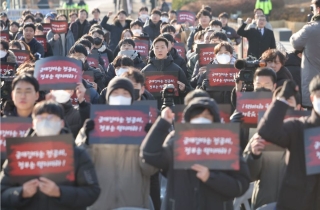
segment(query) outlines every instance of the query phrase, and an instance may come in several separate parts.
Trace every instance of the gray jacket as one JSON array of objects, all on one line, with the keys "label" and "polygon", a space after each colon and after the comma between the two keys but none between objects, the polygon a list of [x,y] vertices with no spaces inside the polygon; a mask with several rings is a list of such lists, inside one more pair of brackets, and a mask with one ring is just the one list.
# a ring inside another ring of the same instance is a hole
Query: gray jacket
[{"label": "gray jacket", "polygon": [[312,107],[312,104],[310,98],[309,88],[309,84],[313,77],[320,74],[320,58],[319,54],[320,44],[319,40],[320,28],[320,21],[313,21],[308,23],[301,29],[290,37],[290,42],[295,50],[303,50],[302,60],[301,65],[301,75],[302,101],[302,105],[305,106]]},{"label": "gray jacket", "polygon": [[283,151],[263,151],[260,156],[256,156],[252,154],[251,149],[252,138],[245,149],[243,155],[244,158],[247,163],[251,176],[252,181],[254,181],[254,189],[252,195],[252,209],[257,209],[257,208],[269,203],[276,202],[278,198],[281,185],[287,166],[286,161],[288,158],[289,152],[283,148]]},{"label": "gray jacket", "polygon": [[47,39],[49,44],[51,45],[54,57],[55,56],[64,56],[68,55],[70,49],[74,44],[75,43],[73,34],[70,29],[67,33],[65,36],[65,52],[63,52],[63,49],[61,35],[60,38],[58,40],[54,40],[53,37],[54,35],[51,30],[47,33]]}]

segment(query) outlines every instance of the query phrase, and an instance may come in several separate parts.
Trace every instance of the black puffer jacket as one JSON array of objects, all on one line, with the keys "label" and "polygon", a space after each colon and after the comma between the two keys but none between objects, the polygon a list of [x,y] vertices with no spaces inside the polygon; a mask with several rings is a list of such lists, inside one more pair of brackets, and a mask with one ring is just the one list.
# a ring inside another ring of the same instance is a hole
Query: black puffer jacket
[{"label": "black puffer jacket", "polygon": [[[81,24],[80,20],[78,19],[73,23],[71,25],[71,30],[73,34],[75,43],[78,39],[79,39],[84,35],[88,33],[90,29],[91,26],[89,22],[86,20]],[[82,25],[83,26],[83,30],[79,33],[79,29]]]},{"label": "black puffer jacket", "polygon": [[60,105],[62,105],[64,109],[65,122],[66,122],[68,127],[71,131],[73,135],[73,136],[75,139],[79,131],[83,124],[82,120],[81,119],[79,111],[74,108],[71,101],[68,102]]},{"label": "black puffer jacket", "polygon": [[[49,197],[38,190],[36,194],[31,198],[23,199],[21,197],[23,188],[20,184],[10,183],[9,178],[7,161],[5,164],[4,169],[1,174],[1,207],[10,209],[29,210],[44,210],[42,209],[51,210],[85,210],[89,206],[93,204],[100,194],[100,190],[95,170],[92,161],[86,151],[82,148],[74,147],[74,151],[75,181],[62,184],[57,184],[60,190],[61,195],[60,198]],[[35,132],[31,129],[26,136],[36,136]],[[68,133],[68,129],[62,129],[61,133]]]},{"label": "black puffer jacket", "polygon": [[[45,52],[44,48],[41,43],[40,43],[34,38],[28,43],[27,43],[30,48],[31,53],[38,59],[41,58],[44,58],[45,54]],[[20,39],[25,42],[26,42],[24,38]],[[41,56],[42,57],[38,57],[40,56],[36,54],[40,54]]]},{"label": "black puffer jacket", "polygon": [[145,33],[149,35],[149,38],[152,43],[154,39],[160,35],[160,26],[162,22],[161,20],[156,24],[153,23],[151,19],[149,19],[149,20],[145,22],[145,24],[143,28],[143,33]]},{"label": "black puffer jacket", "polygon": [[199,25],[191,32],[187,41],[187,46],[188,50],[187,48],[188,51],[193,49],[192,48],[192,47],[194,43],[194,38],[195,34],[199,31],[204,30],[201,25]]},{"label": "black puffer jacket", "polygon": [[284,81],[289,80],[287,79],[293,80],[293,78],[290,72],[286,67],[282,66],[280,70],[276,73],[277,77],[277,83],[276,81],[277,87],[278,87],[282,86],[284,82]]},{"label": "black puffer jacket", "polygon": [[299,57],[294,53],[289,53],[288,56],[288,58],[285,64],[285,66],[290,72],[293,78],[293,79],[299,87],[300,92],[301,90],[301,58]]},{"label": "black puffer jacket", "polygon": [[100,70],[95,68],[88,65],[87,60],[84,65],[84,71],[92,71],[94,75],[94,82],[97,83],[98,88],[97,90],[99,93],[102,89],[106,87],[106,81],[105,74],[100,71]]}]

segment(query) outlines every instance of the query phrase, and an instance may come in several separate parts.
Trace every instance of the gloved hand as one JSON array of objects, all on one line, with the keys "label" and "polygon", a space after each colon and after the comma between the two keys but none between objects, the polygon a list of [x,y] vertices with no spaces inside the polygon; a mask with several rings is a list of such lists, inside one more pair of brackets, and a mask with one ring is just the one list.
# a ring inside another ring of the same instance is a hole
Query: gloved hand
[{"label": "gloved hand", "polygon": [[233,113],[230,117],[230,122],[235,123],[241,123],[245,120],[243,120],[244,116],[243,116],[242,112],[239,112],[237,111]]},{"label": "gloved hand", "polygon": [[202,88],[200,89],[206,90],[209,85],[209,80],[208,79],[204,79],[202,83],[202,87],[201,85]]},{"label": "gloved hand", "polygon": [[86,119],[84,123],[83,128],[87,137],[89,136],[89,132],[93,130],[95,126],[94,120],[90,119]]},{"label": "gloved hand", "polygon": [[283,85],[281,90],[278,96],[281,98],[285,98],[287,101],[291,96],[295,96],[297,92],[298,92],[296,83],[292,80],[286,80]]}]

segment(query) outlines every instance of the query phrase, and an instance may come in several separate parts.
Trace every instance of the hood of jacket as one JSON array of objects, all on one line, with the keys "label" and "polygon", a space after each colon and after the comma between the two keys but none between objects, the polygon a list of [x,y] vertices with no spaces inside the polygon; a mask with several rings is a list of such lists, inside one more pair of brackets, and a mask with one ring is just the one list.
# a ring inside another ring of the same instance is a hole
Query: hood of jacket
[{"label": "hood of jacket", "polygon": [[288,58],[285,64],[285,66],[299,66],[300,68],[301,64],[301,58],[299,57],[294,53],[289,53],[287,58]]},{"label": "hood of jacket", "polygon": [[170,54],[166,54],[168,55],[167,58],[163,59],[159,59],[161,60],[155,58],[155,57],[150,58],[149,62],[148,63],[148,64],[152,64],[158,71],[165,71],[166,69],[166,67],[170,66],[174,61],[171,55]]}]

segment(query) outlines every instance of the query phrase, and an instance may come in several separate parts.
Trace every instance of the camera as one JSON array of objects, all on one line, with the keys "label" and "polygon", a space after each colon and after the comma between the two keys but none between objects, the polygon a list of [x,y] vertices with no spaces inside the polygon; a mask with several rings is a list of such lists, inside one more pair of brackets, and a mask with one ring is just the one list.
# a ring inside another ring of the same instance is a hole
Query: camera
[{"label": "camera", "polygon": [[257,68],[262,67],[267,65],[263,62],[252,56],[248,56],[248,58],[246,59],[240,59],[235,62],[235,68],[239,69],[240,70],[239,75],[239,77],[235,79],[238,80],[243,81],[243,87],[241,91],[252,91],[254,90],[253,81],[254,73]]},{"label": "camera", "polygon": [[163,102],[163,104],[161,108],[161,110],[162,110],[167,107],[171,107],[175,106],[174,102],[175,92],[175,88],[173,84],[165,84],[162,91],[160,92],[161,94],[161,98]]}]

